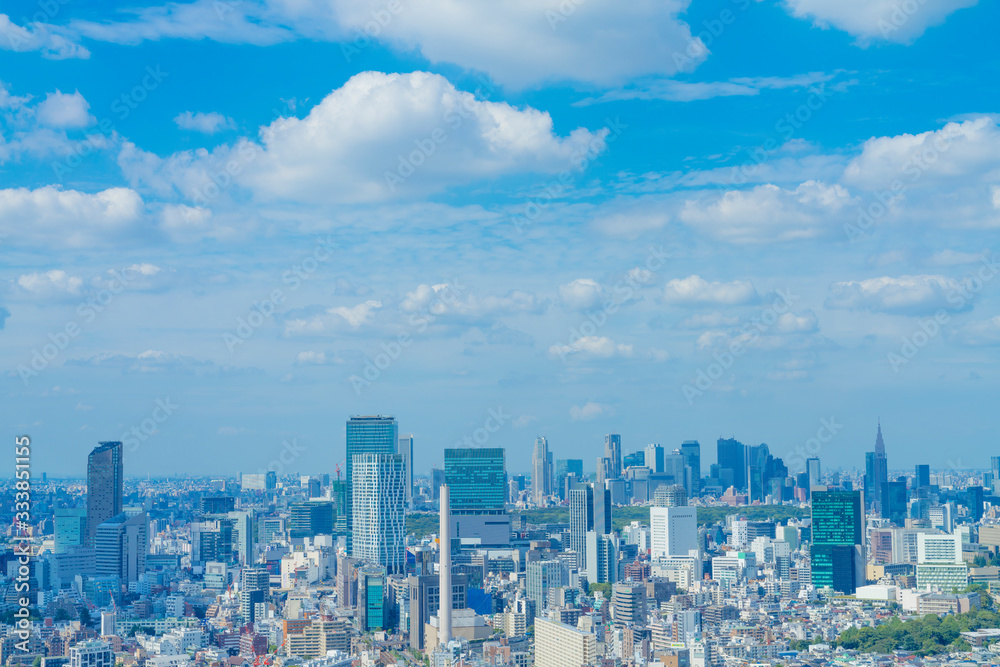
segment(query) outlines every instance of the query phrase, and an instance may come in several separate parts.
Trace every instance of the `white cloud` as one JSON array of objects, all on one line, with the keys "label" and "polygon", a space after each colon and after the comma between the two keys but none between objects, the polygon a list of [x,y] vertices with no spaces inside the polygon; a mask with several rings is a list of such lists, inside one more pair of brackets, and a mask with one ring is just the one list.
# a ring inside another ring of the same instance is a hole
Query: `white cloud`
[{"label": "white cloud", "polygon": [[692,227],[715,238],[733,243],[760,243],[809,239],[836,232],[841,233],[841,225],[836,223],[837,214],[853,202],[847,190],[840,185],[828,185],[819,181],[809,180],[790,190],[771,184],[760,185],[748,190],[729,190],[720,197],[712,195],[686,201],[679,215],[681,220]]},{"label": "white cloud", "polygon": [[400,305],[400,310],[406,314],[435,318],[449,317],[470,322],[479,322],[509,314],[536,311],[542,306],[535,295],[517,290],[509,292],[505,295],[477,296],[457,282],[430,285],[422,284],[406,294]]},{"label": "white cloud", "polygon": [[625,100],[659,100],[683,102],[733,96],[757,96],[764,90],[777,90],[793,88],[804,88],[831,81],[837,75],[820,72],[813,72],[787,77],[743,77],[731,79],[727,81],[695,82],[672,79],[660,79],[646,85],[626,88],[607,92],[599,97],[582,100],[578,105],[583,105]]},{"label": "white cloud", "polygon": [[39,23],[32,23],[30,27],[21,26],[12,22],[7,14],[0,14],[0,49],[17,52],[40,51],[43,57],[51,59],[88,58],[90,54],[88,50],[59,33],[65,31],[55,26]]},{"label": "white cloud", "polygon": [[934,253],[928,258],[927,263],[932,266],[955,266],[972,264],[981,262],[989,258],[990,252],[986,250],[974,253],[958,251],[950,249],[945,249]]},{"label": "white cloud", "polygon": [[605,292],[599,283],[591,279],[579,278],[559,287],[559,295],[564,305],[573,310],[585,310],[593,307],[600,303]]},{"label": "white cloud", "polygon": [[46,272],[26,274],[19,276],[16,281],[17,285],[23,290],[36,296],[65,295],[79,295],[84,281],[77,276],[72,276],[61,270],[51,270]]},{"label": "white cloud", "polygon": [[887,276],[859,281],[838,282],[831,285],[831,295],[826,302],[828,308],[881,312],[895,314],[916,315],[934,312],[939,309],[955,310],[960,300],[962,305],[972,300],[962,296],[963,290],[961,284],[956,280],[939,275],[906,275],[896,278]]},{"label": "white cloud", "polygon": [[555,344],[549,347],[549,355],[565,358],[569,356],[575,356],[599,358],[628,357],[633,354],[633,345],[619,344],[610,338],[602,336],[584,336],[568,344]]},{"label": "white cloud", "polygon": [[341,364],[345,362],[335,355],[329,355],[325,352],[321,351],[302,351],[297,354],[295,363],[298,365],[316,365]]},{"label": "white cloud", "polygon": [[165,194],[175,188],[185,197],[196,201],[217,190],[218,174],[248,188],[261,200],[290,200],[299,203],[335,203],[368,202],[433,193],[450,187],[507,174],[553,172],[573,167],[582,154],[599,154],[605,147],[606,128],[593,132],[579,127],[566,137],[555,136],[550,115],[531,108],[516,109],[508,104],[477,100],[471,93],[459,91],[442,76],[428,73],[392,74],[365,72],[356,75],[314,107],[305,118],[281,118],[262,130],[260,143],[245,139],[212,151],[187,151],[162,159],[126,143],[119,161],[132,183],[148,185]]},{"label": "white cloud", "polygon": [[285,333],[290,335],[299,334],[317,334],[332,330],[342,329],[345,324],[352,329],[358,329],[373,319],[376,311],[382,308],[382,302],[377,300],[367,300],[352,306],[342,306],[329,308],[320,314],[308,317],[291,319],[286,322]]},{"label": "white cloud", "polygon": [[216,112],[207,113],[186,111],[180,114],[174,118],[175,124],[181,129],[191,130],[207,134],[213,134],[222,130],[235,129],[235,124],[232,119]]},{"label": "white cloud", "polygon": [[887,41],[901,43],[910,43],[919,37],[930,27],[942,23],[950,14],[959,9],[974,6],[978,0],[921,0],[908,3],[897,0],[785,0],[785,6],[791,15],[799,18],[810,19],[817,25],[825,28],[832,26],[856,37],[859,45],[866,45],[874,41]]},{"label": "white cloud", "polygon": [[956,329],[950,334],[949,339],[958,344],[968,346],[1000,346],[1000,316],[996,316],[987,320],[970,322]]},{"label": "white cloud", "polygon": [[18,188],[0,190],[0,232],[7,232],[13,240],[27,236],[49,244],[54,243],[69,246],[80,246],[97,241],[107,242],[109,235],[119,233],[138,222],[144,213],[144,205],[138,194],[132,190],[124,188],[112,188],[92,194],[73,190],[62,190],[52,185],[33,190]]},{"label": "white cloud", "polygon": [[90,125],[96,120],[89,112],[90,105],[78,90],[70,95],[57,90],[47,94],[46,99],[37,106],[37,114],[39,123],[46,126],[59,129],[80,129]]},{"label": "white cloud", "polygon": [[758,297],[753,285],[749,281],[715,282],[708,282],[696,274],[683,279],[674,279],[669,281],[664,288],[664,300],[671,304],[684,304],[699,305],[703,304],[738,305],[755,302]]},{"label": "white cloud", "polygon": [[427,0],[416,7],[400,2],[394,12],[389,3],[373,4],[367,0],[316,0],[219,3],[214,0],[198,0],[191,3],[175,3],[135,11],[135,19],[113,22],[72,21],[70,27],[89,38],[125,43],[166,38],[211,39],[226,42],[269,44],[299,37],[342,42],[341,50],[350,63],[368,43],[368,35],[403,52],[417,51],[430,61],[452,63],[466,69],[487,72],[502,84],[521,87],[566,80],[601,85],[615,85],[642,76],[669,76],[694,69],[709,53],[678,16],[686,11],[689,0],[636,0],[625,4],[607,0],[568,2],[564,0],[514,0],[502,3],[471,3],[458,0]]},{"label": "white cloud", "polygon": [[587,402],[581,406],[571,406],[569,412],[570,416],[573,421],[588,421],[603,416],[614,414],[613,409],[609,406],[595,402]]},{"label": "white cloud", "polygon": [[778,333],[810,333],[818,331],[818,321],[814,313],[810,311],[806,311],[801,314],[797,314],[789,312],[784,313],[778,316],[774,326],[774,331]]}]

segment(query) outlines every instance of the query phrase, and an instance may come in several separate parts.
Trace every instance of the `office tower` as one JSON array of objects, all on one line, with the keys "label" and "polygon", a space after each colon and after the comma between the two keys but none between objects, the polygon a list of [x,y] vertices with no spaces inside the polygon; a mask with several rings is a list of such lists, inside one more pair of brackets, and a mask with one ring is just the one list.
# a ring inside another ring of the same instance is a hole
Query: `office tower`
[{"label": "office tower", "polygon": [[205,496],[200,499],[199,507],[202,514],[225,514],[235,510],[235,497],[228,495],[211,495]]},{"label": "office tower", "polygon": [[97,529],[100,524],[122,513],[123,507],[123,450],[122,443],[118,441],[100,442],[98,447],[94,448],[88,458],[87,532],[84,546],[95,547]]},{"label": "office tower", "polygon": [[812,494],[812,531],[811,564],[812,582],[817,588],[829,587],[838,592],[852,594],[865,580],[865,563],[864,528],[865,522],[864,499],[861,491],[831,490],[814,490]]},{"label": "office tower", "polygon": [[575,474],[578,479],[583,479],[583,459],[564,459],[562,460],[558,460],[556,465],[557,469],[557,474]]},{"label": "office tower", "polygon": [[241,571],[240,592],[240,614],[244,623],[254,623],[257,619],[257,605],[265,602],[269,596],[270,582],[270,576],[267,570],[262,568],[246,568]]},{"label": "office tower", "polygon": [[536,440],[534,447],[532,459],[532,498],[536,504],[541,504],[544,498],[552,494],[551,483],[553,474],[550,454],[546,438],[539,436]]},{"label": "office tower", "polygon": [[[920,489],[930,487],[930,476],[929,465],[925,464],[917,464],[915,467],[914,489]],[[992,457],[996,460],[1000,460],[1000,457]]]},{"label": "office tower", "polygon": [[657,507],[678,507],[687,505],[687,492],[683,486],[675,484],[671,485],[666,484],[662,484],[656,488],[653,498],[653,505]]},{"label": "office tower", "polygon": [[866,474],[864,480],[865,508],[882,517],[888,518],[888,473],[886,452],[879,421],[874,452],[866,452]]},{"label": "office tower", "polygon": [[959,534],[935,534],[922,532],[917,535],[917,553],[916,580],[917,588],[922,590],[939,589],[945,592],[952,592],[965,588],[968,584],[969,569],[962,556],[962,540]]},{"label": "office tower", "polygon": [[507,480],[505,461],[505,450],[501,448],[449,448],[444,450],[445,464],[445,483],[450,489],[452,512],[456,514],[468,513],[477,514],[504,514]]},{"label": "office tower", "polygon": [[117,576],[123,585],[138,580],[140,575],[144,573],[146,568],[146,556],[148,552],[148,526],[145,511],[131,516],[123,512],[99,524],[96,531],[95,545],[96,553],[96,575],[101,576]]},{"label": "office tower", "polygon": [[289,538],[313,538],[319,535],[333,535],[335,526],[335,518],[336,514],[333,500],[312,500],[304,502],[290,504]]},{"label": "office tower", "polygon": [[405,471],[402,457],[396,454],[380,454],[366,453],[353,455],[352,471],[353,525],[352,556],[360,560],[379,563],[391,574],[402,574],[405,570]]},{"label": "office tower", "polygon": [[410,434],[399,436],[398,441],[397,453],[403,457],[405,471],[404,475],[406,488],[406,507],[411,508],[413,504],[414,475],[413,470],[414,436]]},{"label": "office tower", "polygon": [[644,456],[644,463],[645,467],[649,468],[651,472],[656,473],[664,472],[664,449],[661,445],[655,444],[649,444],[645,447]]},{"label": "office tower", "polygon": [[642,467],[646,466],[646,454],[645,449],[623,456],[623,473],[630,467]]},{"label": "office tower", "polygon": [[232,527],[232,541],[233,551],[236,555],[239,563],[245,566],[254,562],[256,553],[257,533],[256,510],[249,510],[235,511],[227,513],[226,518]]},{"label": "office tower", "polygon": [[735,439],[724,439],[720,438],[717,442],[717,455],[720,483],[724,486],[731,485],[738,491],[746,490],[747,447]]},{"label": "office tower", "polygon": [[431,486],[430,490],[433,500],[439,500],[439,491],[441,486],[445,484],[445,474],[443,469],[432,467],[430,477]]},{"label": "office tower", "polygon": [[565,561],[559,560],[530,561],[526,567],[525,581],[527,597],[535,602],[536,610],[540,613],[547,603],[549,590],[569,585],[569,569]]},{"label": "office tower", "polygon": [[594,531],[588,531],[586,538],[586,546],[585,555],[587,579],[589,583],[615,583],[618,579],[619,545],[616,534],[608,534],[602,535]]},{"label": "office tower", "polygon": [[807,488],[810,489],[821,484],[821,469],[820,458],[813,457],[806,460],[806,468],[808,485]]},{"label": "office tower", "polygon": [[[409,595],[409,627],[410,647],[419,650],[430,648],[425,645],[425,628],[433,616],[439,615],[441,594],[440,579],[438,575],[421,573],[418,569],[418,575],[408,577]],[[467,609],[468,576],[464,574],[453,574],[451,578],[452,598],[452,609]]]},{"label": "office tower", "polygon": [[605,436],[605,451],[604,456],[610,460],[611,468],[611,478],[616,479],[622,477],[622,461],[621,438],[619,434],[609,434]]},{"label": "office tower", "polygon": [[[672,484],[682,485],[687,489],[688,476],[686,472],[686,462],[684,457],[678,450],[674,450],[671,454],[665,454],[663,458],[663,464],[662,475]],[[653,476],[659,477],[657,474]]]},{"label": "office tower", "polygon": [[688,556],[690,551],[699,549],[698,540],[696,507],[691,506],[663,507],[652,506],[650,510],[650,534],[651,558],[656,558],[672,556]]},{"label": "office tower", "polygon": [[69,648],[69,667],[115,667],[115,655],[109,642],[97,640],[80,642]]},{"label": "office tower", "polygon": [[601,660],[597,650],[597,639],[595,634],[561,622],[539,617],[535,619],[535,667],[577,667],[581,665],[599,665]]},{"label": "office tower", "polygon": [[353,542],[353,533],[355,529],[353,518],[354,505],[353,494],[355,486],[354,475],[354,456],[364,454],[393,455],[397,453],[399,439],[397,422],[393,417],[377,415],[378,416],[353,416],[346,423],[346,472],[347,492],[346,505],[347,511],[348,545],[349,551]]},{"label": "office tower", "polygon": [[264,492],[276,490],[277,476],[275,471],[268,471],[259,473],[243,473],[240,477],[240,486],[243,491],[260,491]]},{"label": "office tower", "polygon": [[584,484],[570,491],[570,548],[576,552],[579,566],[582,571],[586,566],[586,534],[593,530],[602,536],[612,532],[612,513],[611,494],[610,490],[591,484]]},{"label": "office tower", "polygon": [[[787,469],[781,459],[772,456],[766,444],[746,447],[747,457],[747,481],[748,499],[751,503],[755,501],[764,502],[768,495],[777,496],[780,501],[783,481],[788,474]],[[775,484],[776,479],[781,484]]]},{"label": "office tower", "polygon": [[606,481],[613,478],[613,465],[611,459],[604,457],[598,457],[596,461],[596,483],[603,486]]},{"label": "office tower", "polygon": [[687,469],[688,483],[684,485],[689,491],[691,497],[696,497],[700,496],[701,490],[701,477],[700,444],[697,440],[686,440],[681,445],[680,452],[684,458],[685,464]]},{"label": "office tower", "polygon": [[386,569],[378,565],[368,564],[358,570],[358,598],[357,613],[359,629],[364,633],[390,628],[387,605],[388,591]]},{"label": "office tower", "polygon": [[630,626],[644,626],[646,622],[646,588],[645,584],[617,583],[612,586],[612,606],[614,610],[614,626],[620,630]]},{"label": "office tower", "polygon": [[56,509],[54,513],[54,528],[55,554],[64,554],[84,545],[87,526],[87,508],[67,508],[65,509]]},{"label": "office tower", "polygon": [[904,525],[908,503],[907,492],[907,485],[905,480],[887,482],[887,518],[893,523],[900,526]]},{"label": "office tower", "polygon": [[971,486],[966,489],[967,500],[967,504],[971,521],[977,522],[982,519],[984,511],[984,490],[982,486]]}]

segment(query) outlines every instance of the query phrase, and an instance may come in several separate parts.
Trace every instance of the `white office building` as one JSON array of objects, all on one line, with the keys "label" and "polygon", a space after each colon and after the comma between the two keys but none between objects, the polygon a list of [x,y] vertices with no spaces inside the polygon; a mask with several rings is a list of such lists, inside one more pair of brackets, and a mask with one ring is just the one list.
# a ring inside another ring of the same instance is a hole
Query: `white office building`
[{"label": "white office building", "polygon": [[696,506],[666,507],[655,507],[650,507],[650,527],[651,559],[667,556],[686,556],[693,550],[698,550],[698,539]]},{"label": "white office building", "polygon": [[352,557],[365,561],[377,563],[385,567],[388,574],[401,574],[405,572],[405,537],[406,473],[404,458],[397,454],[355,454],[353,460]]}]

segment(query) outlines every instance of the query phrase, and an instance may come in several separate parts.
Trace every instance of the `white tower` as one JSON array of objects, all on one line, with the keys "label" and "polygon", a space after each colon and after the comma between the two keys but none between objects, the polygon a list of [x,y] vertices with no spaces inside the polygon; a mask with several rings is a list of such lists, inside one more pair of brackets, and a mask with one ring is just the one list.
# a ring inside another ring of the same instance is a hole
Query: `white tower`
[{"label": "white tower", "polygon": [[451,560],[450,491],[448,485],[441,485],[440,490],[440,521],[439,534],[440,538],[439,577],[440,590],[439,619],[439,644],[443,647],[447,647],[451,639],[452,623],[452,583]]}]

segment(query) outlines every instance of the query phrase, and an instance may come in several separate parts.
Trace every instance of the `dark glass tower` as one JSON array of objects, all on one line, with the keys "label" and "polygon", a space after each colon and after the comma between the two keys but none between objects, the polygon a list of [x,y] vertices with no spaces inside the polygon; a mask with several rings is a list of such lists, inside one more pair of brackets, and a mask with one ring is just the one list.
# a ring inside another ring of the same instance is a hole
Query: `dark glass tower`
[{"label": "dark glass tower", "polygon": [[731,475],[732,485],[739,491],[745,490],[747,486],[747,447],[735,439],[719,439],[717,443],[717,459],[720,472],[720,481],[729,481],[725,478]]},{"label": "dark glass tower", "polygon": [[838,592],[852,594],[865,579],[864,531],[865,517],[862,492],[839,490],[817,490],[812,495],[812,531],[811,562],[812,582],[817,588],[829,587]]},{"label": "dark glass tower", "polygon": [[500,514],[504,513],[507,490],[507,478],[505,464],[505,450],[501,448],[447,448],[444,453],[445,469],[445,482],[450,488],[450,506],[453,514]]},{"label": "dark glass tower", "polygon": [[605,438],[605,457],[611,460],[611,478],[617,479],[621,477],[623,468],[621,444],[621,436],[618,434],[608,434]]},{"label": "dark glass tower", "polygon": [[123,447],[120,441],[101,442],[89,455],[88,460],[87,531],[84,546],[95,547],[97,527],[102,523],[122,513],[123,509]]},{"label": "dark glass tower", "polygon": [[689,494],[692,498],[700,495],[701,483],[700,443],[696,440],[683,441],[681,445],[680,451],[684,458],[686,467],[689,468],[690,479]]}]

